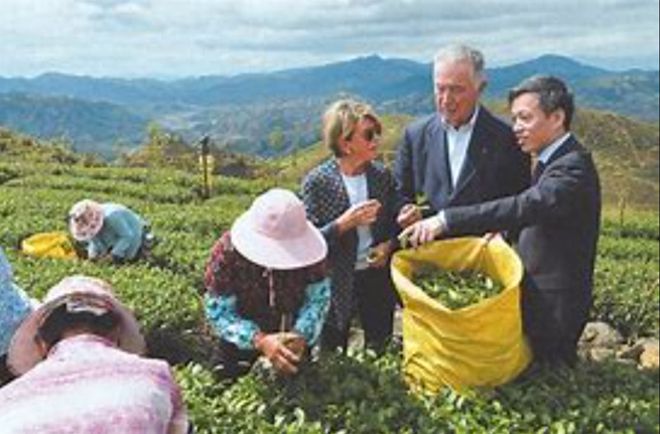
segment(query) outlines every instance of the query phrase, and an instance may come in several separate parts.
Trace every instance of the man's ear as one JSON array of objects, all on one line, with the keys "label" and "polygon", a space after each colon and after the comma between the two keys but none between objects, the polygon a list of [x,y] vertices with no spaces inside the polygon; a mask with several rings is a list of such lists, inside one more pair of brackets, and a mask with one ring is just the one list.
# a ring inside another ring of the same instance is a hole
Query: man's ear
[{"label": "man's ear", "polygon": [[560,108],[551,113],[550,117],[554,126],[559,129],[564,129],[564,123],[566,115],[565,111]]},{"label": "man's ear", "polygon": [[479,92],[482,93],[486,88],[488,84],[488,80],[485,78],[484,77],[481,81],[481,82],[479,85]]}]

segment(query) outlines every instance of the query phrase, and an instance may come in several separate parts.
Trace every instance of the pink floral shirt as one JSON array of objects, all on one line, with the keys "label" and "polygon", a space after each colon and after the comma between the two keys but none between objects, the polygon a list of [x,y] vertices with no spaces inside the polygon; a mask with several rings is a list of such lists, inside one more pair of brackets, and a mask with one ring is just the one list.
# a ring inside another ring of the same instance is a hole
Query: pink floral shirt
[{"label": "pink floral shirt", "polygon": [[55,434],[74,433],[97,434],[172,434],[187,433],[188,421],[180,390],[174,379],[169,365],[164,361],[140,357],[120,350],[112,343],[98,336],[84,334],[60,341],[51,351],[48,357],[26,374],[0,389],[0,431],[4,434]]}]

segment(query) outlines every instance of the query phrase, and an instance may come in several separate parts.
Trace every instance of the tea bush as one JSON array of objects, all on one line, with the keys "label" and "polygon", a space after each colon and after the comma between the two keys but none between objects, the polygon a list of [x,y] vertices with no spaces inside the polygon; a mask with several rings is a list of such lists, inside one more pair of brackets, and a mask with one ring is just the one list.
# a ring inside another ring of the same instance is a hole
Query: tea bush
[{"label": "tea bush", "polygon": [[[217,362],[216,339],[205,323],[199,294],[205,262],[212,244],[258,193],[275,184],[273,180],[248,181],[216,177],[210,200],[201,200],[198,176],[170,170],[133,169],[38,162],[28,163],[1,161],[0,166],[0,241],[15,267],[17,282],[35,297],[42,296],[48,288],[66,275],[82,273],[112,281],[122,299],[134,310],[142,323],[151,355],[165,358],[174,364],[192,419],[200,433],[487,433],[532,432],[543,433],[658,432],[659,387],[657,374],[645,374],[628,365],[585,363],[573,371],[549,372],[496,389],[460,395],[446,389],[436,396],[412,396],[401,378],[400,351],[395,349],[379,359],[369,352],[326,356],[306,367],[302,374],[290,382],[275,381],[255,372],[231,384],[220,379],[213,368]],[[658,214],[628,214],[622,227],[616,218],[605,218],[597,262],[593,318],[609,321],[628,337],[658,335],[659,300],[658,275]],[[132,207],[147,218],[159,240],[149,260],[119,267],[106,263],[29,258],[16,249],[23,237],[38,232],[67,229],[65,217],[73,202],[88,197],[102,201],[116,201]]]}]

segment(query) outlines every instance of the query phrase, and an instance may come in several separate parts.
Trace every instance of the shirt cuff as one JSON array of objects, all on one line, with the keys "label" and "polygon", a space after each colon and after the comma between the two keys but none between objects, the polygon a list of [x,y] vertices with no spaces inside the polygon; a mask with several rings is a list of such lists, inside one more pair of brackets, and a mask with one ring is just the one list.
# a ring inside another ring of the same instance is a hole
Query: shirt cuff
[{"label": "shirt cuff", "polygon": [[445,210],[440,210],[442,211],[439,211],[436,217],[437,217],[439,223],[440,231],[441,233],[445,233],[449,231],[449,227],[447,223],[447,220]]}]

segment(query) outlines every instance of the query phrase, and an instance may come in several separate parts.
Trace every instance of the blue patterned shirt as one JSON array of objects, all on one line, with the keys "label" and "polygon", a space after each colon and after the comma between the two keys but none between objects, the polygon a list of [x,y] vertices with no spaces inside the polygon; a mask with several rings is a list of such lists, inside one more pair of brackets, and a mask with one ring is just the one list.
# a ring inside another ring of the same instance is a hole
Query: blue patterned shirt
[{"label": "blue patterned shirt", "polygon": [[29,299],[21,289],[14,284],[12,280],[13,276],[11,267],[4,254],[0,247],[0,357],[6,354],[12,337],[18,327],[22,321],[31,311],[31,305]]},{"label": "blue patterned shirt", "polygon": [[[260,331],[259,327],[255,322],[240,316],[237,311],[236,304],[236,295],[226,296],[214,296],[207,294],[205,298],[205,307],[207,317],[221,338],[226,341],[231,343],[244,350],[254,349],[253,339],[256,333]],[[322,330],[330,303],[330,285],[329,278],[308,285],[305,291],[307,298],[299,310],[292,330],[301,335],[309,347],[314,346]]]},{"label": "blue patterned shirt", "polygon": [[141,247],[144,228],[148,223],[136,213],[122,205],[111,203],[104,203],[103,208],[104,215],[103,226],[97,235],[89,241],[87,248],[89,258],[95,258],[108,252],[117,257],[124,259],[134,259]]}]

